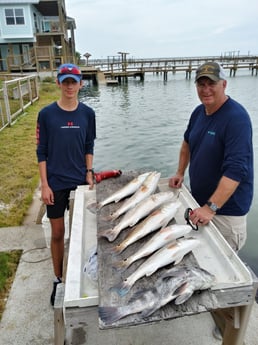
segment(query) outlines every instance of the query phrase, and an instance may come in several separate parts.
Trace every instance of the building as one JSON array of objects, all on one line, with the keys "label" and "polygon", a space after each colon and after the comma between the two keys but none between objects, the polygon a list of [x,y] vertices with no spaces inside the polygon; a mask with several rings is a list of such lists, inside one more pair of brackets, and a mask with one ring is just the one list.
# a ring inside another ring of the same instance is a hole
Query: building
[{"label": "building", "polygon": [[55,69],[64,62],[70,62],[75,63],[76,57],[74,34],[75,27],[75,20],[67,16],[65,5],[65,0],[24,0],[4,1],[0,0],[0,71],[13,72],[19,72],[51,70]]}]

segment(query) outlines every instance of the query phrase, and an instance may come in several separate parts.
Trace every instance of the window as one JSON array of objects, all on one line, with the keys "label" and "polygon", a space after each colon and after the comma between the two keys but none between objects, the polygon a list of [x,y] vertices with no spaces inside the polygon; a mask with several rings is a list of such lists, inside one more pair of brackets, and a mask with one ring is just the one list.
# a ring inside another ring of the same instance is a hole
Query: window
[{"label": "window", "polygon": [[21,25],[25,24],[23,9],[15,8],[13,9],[5,9],[5,13],[6,23],[8,25]]}]

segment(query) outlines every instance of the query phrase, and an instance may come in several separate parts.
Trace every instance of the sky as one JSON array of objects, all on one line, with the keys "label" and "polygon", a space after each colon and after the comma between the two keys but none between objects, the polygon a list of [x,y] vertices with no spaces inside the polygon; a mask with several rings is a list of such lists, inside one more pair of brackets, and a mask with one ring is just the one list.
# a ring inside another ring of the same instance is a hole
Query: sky
[{"label": "sky", "polygon": [[76,26],[75,33],[75,39],[76,51],[83,55],[88,52],[92,59],[104,58],[118,56],[118,52],[127,52],[129,58],[182,57],[229,55],[258,55],[258,0],[217,0],[213,1],[201,0],[65,0],[67,15],[75,19]]}]

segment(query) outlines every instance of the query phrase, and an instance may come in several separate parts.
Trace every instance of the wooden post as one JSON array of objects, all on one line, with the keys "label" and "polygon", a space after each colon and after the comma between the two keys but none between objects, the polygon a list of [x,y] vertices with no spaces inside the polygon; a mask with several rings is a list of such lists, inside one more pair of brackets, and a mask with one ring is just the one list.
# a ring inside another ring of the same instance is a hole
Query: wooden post
[{"label": "wooden post", "polygon": [[64,345],[65,341],[65,328],[63,312],[63,302],[64,298],[65,284],[61,283],[57,285],[54,308],[54,345]]}]

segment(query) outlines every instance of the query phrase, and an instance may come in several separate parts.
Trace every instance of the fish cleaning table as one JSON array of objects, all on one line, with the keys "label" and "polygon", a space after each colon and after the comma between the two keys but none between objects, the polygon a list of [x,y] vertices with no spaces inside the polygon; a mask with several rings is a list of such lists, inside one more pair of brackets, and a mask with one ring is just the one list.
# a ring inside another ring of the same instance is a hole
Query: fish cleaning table
[{"label": "fish cleaning table", "polygon": [[[96,190],[89,190],[87,186],[81,186],[76,189],[74,201],[71,231],[63,307],[66,344],[100,344],[117,344],[121,345],[138,344],[155,344],[159,341],[162,345],[173,344],[168,332],[167,339],[161,339],[167,330],[173,328],[180,318],[190,317],[194,319],[201,313],[212,312],[220,328],[224,329],[223,345],[243,345],[246,330],[257,288],[257,278],[246,266],[232,250],[213,224],[201,228],[197,231],[192,230],[188,236],[198,238],[201,244],[185,259],[187,263],[197,264],[216,276],[216,283],[211,289],[196,293],[187,301],[181,305],[176,305],[171,302],[158,310],[148,318],[142,319],[139,314],[133,314],[121,319],[111,326],[107,326],[98,318],[98,305],[111,306],[124,305],[135,292],[152,285],[157,277],[164,268],[160,269],[151,276],[139,279],[125,297],[120,297],[115,291],[109,290],[139,266],[142,260],[134,263],[124,273],[119,273],[112,268],[114,261],[128,256],[144,243],[145,238],[138,241],[127,248],[120,254],[116,256],[111,254],[109,248],[114,246],[125,236],[127,229],[123,230],[115,241],[110,243],[105,238],[101,238],[97,241],[97,232],[111,226],[106,217],[119,207],[119,203],[106,205],[96,214],[90,212],[87,206],[97,201],[102,200],[129,182],[136,174],[132,172],[127,172],[118,177],[103,181],[96,186]],[[184,212],[187,207],[194,208],[198,205],[184,186],[179,190],[174,190],[182,205],[176,214],[174,222],[178,224],[185,224]],[[97,245],[98,257],[98,284],[90,279],[85,272],[85,265]],[[158,187],[160,191],[168,191],[168,179],[160,179]],[[180,344],[201,344],[200,340],[195,343],[192,339],[190,343],[182,341],[185,335],[181,333]],[[212,333],[209,344],[213,344]]]}]

